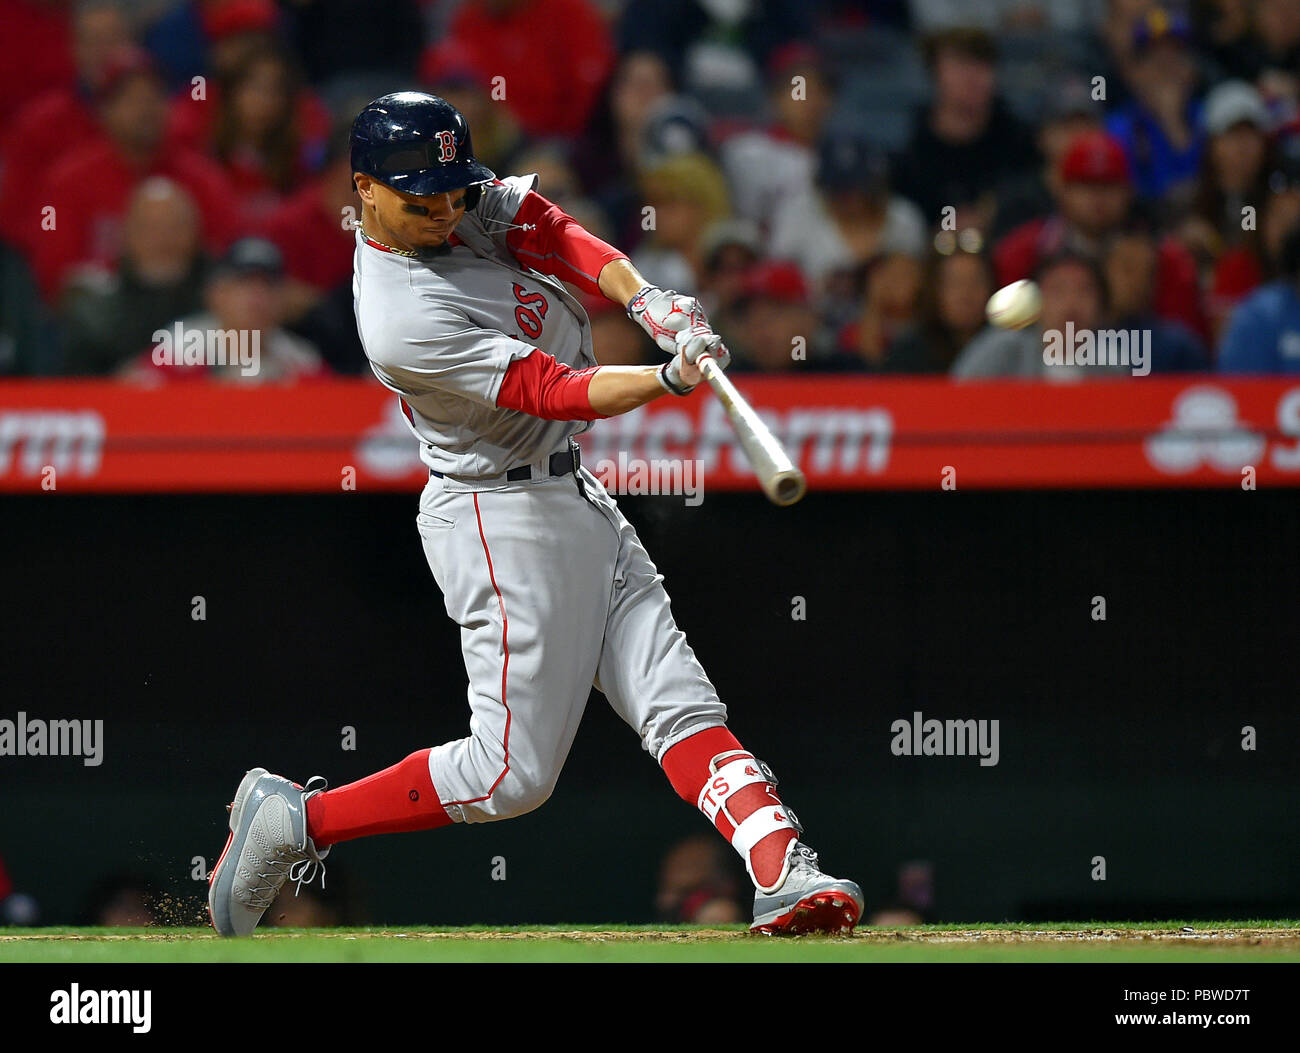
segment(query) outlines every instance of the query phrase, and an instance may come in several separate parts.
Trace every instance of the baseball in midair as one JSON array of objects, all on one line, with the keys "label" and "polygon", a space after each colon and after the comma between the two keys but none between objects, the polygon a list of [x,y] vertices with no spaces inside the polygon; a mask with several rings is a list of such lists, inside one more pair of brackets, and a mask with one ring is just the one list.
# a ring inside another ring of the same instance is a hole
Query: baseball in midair
[{"label": "baseball in midair", "polygon": [[1021,329],[1037,321],[1041,311],[1042,299],[1039,287],[1031,280],[1019,280],[998,290],[989,298],[986,308],[986,314],[990,323],[1003,329]]}]

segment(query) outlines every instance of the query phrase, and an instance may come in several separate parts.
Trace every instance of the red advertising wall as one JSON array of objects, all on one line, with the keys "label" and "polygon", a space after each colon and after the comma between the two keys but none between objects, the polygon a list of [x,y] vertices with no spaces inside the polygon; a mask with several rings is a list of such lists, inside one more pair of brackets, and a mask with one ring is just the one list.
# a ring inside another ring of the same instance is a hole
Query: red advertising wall
[{"label": "red advertising wall", "polygon": [[[811,489],[937,489],[946,470],[957,488],[1240,486],[1247,466],[1260,487],[1300,485],[1300,381],[1148,378],[1066,384],[1007,381],[956,384],[942,378],[883,380],[861,377],[737,377],[737,382],[804,470]],[[370,379],[334,379],[285,386],[224,386],[193,382],[144,387],[105,381],[10,381],[0,384],[0,492],[284,491],[337,491],[351,475],[358,490],[414,490],[427,478],[395,397]],[[757,487],[718,401],[703,390],[685,401],[666,397],[621,418],[603,421],[582,438],[585,464],[600,475],[601,465],[635,473],[637,461],[695,460],[707,490],[743,490]]]}]

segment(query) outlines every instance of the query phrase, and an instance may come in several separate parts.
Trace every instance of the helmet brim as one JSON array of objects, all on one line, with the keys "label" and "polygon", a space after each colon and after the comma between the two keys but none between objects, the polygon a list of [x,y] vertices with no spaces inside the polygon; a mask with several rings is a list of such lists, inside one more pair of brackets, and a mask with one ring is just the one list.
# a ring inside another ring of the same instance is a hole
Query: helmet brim
[{"label": "helmet brim", "polygon": [[387,176],[378,176],[379,180],[395,190],[418,196],[430,196],[494,180],[495,172],[473,159],[465,162],[438,166],[433,168],[397,173]]}]

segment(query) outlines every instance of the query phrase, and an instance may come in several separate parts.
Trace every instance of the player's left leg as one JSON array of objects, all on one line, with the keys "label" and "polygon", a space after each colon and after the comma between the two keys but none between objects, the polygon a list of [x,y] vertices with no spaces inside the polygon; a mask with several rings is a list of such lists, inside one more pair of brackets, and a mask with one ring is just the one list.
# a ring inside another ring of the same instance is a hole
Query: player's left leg
[{"label": "player's left leg", "polygon": [[598,483],[588,488],[594,500],[618,525],[620,540],[615,586],[596,683],[619,715],[639,732],[645,749],[659,762],[680,797],[699,808],[742,857],[756,889],[754,930],[772,933],[852,930],[863,912],[862,890],[854,883],[833,878],[820,872],[816,853],[798,840],[803,827],[780,799],[771,770],[743,747],[726,727],[727,712],[673,617],[662,579],[632,528]]}]

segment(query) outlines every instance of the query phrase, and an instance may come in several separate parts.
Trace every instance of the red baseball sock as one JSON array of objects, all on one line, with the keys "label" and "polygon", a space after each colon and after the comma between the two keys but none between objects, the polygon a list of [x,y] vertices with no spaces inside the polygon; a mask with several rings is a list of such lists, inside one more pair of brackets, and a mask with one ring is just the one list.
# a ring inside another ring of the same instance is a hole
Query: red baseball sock
[{"label": "red baseball sock", "polygon": [[393,766],[355,782],[310,797],[307,802],[307,831],[318,849],[340,842],[377,834],[426,830],[450,824],[452,820],[440,803],[438,794],[431,781],[428,765],[429,748],[412,754]]},{"label": "red baseball sock", "polygon": [[771,891],[785,880],[787,848],[797,833],[771,783],[767,783],[753,757],[723,725],[698,732],[672,746],[662,757],[662,767],[678,795],[701,810],[741,855],[756,886]]}]

